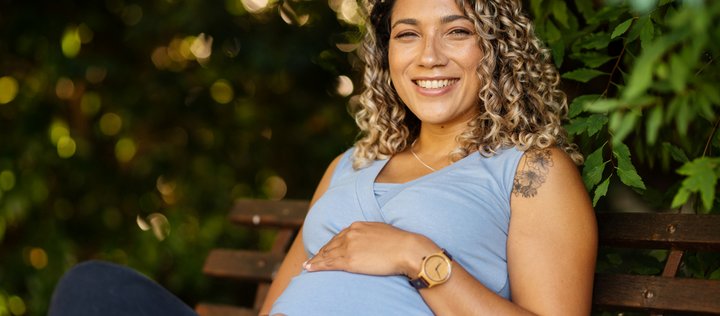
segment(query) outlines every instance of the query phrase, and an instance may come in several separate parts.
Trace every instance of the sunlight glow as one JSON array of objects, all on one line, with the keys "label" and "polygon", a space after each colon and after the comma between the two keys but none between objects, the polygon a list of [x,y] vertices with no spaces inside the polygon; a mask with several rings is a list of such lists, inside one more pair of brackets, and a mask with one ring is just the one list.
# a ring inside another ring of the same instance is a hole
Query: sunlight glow
[{"label": "sunlight glow", "polygon": [[68,125],[63,121],[59,120],[55,120],[51,125],[49,129],[49,134],[51,141],[53,145],[57,145],[60,138],[70,136]]},{"label": "sunlight glow", "polygon": [[215,81],[210,88],[210,93],[212,98],[218,103],[222,104],[226,104],[233,100],[234,96],[234,91],[232,87],[228,81],[224,79],[220,79]]},{"label": "sunlight glow", "polygon": [[137,150],[135,142],[129,138],[122,138],[116,143],[115,150],[115,154],[118,161],[122,163],[126,163],[133,159],[135,155]]},{"label": "sunlight glow", "polygon": [[279,200],[283,198],[287,192],[287,187],[286,183],[283,178],[276,176],[271,176],[266,179],[263,185],[263,192],[267,195],[268,199],[273,200]]},{"label": "sunlight glow", "polygon": [[253,13],[257,13],[267,8],[269,4],[269,0],[242,0],[242,3],[244,7],[248,12]]},{"label": "sunlight glow", "polygon": [[32,248],[30,251],[29,256],[29,260],[31,264],[35,269],[40,270],[46,267],[48,263],[48,258],[47,254],[44,249],[40,248]]},{"label": "sunlight glow", "polygon": [[13,77],[9,76],[0,77],[0,104],[6,104],[14,100],[17,94],[18,90],[18,83]]},{"label": "sunlight glow", "polygon": [[58,98],[63,99],[71,99],[75,92],[75,87],[74,82],[70,79],[66,77],[61,77],[57,80],[55,91]]},{"label": "sunlight glow", "polygon": [[337,77],[337,81],[336,92],[340,95],[344,97],[348,96],[353,93],[354,87],[352,80],[348,77],[344,75],[342,75]]},{"label": "sunlight glow", "polygon": [[113,136],[118,134],[122,127],[123,123],[122,118],[118,115],[114,113],[105,113],[101,118],[99,122],[100,131],[104,134],[108,136]]},{"label": "sunlight glow", "polygon": [[99,94],[95,92],[85,92],[82,97],[80,103],[82,112],[86,115],[91,116],[95,114],[100,110],[101,106],[101,99]]},{"label": "sunlight glow", "polygon": [[62,158],[70,158],[76,153],[77,147],[76,143],[74,139],[68,136],[63,136],[58,140],[57,147],[57,151],[58,155]]}]

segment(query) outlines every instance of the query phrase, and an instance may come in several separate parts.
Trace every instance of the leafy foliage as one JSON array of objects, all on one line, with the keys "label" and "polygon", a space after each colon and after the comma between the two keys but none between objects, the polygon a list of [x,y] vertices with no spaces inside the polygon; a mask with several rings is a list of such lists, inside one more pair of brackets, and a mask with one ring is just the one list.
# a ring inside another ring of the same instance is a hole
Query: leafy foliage
[{"label": "leafy foliage", "polygon": [[[718,145],[716,109],[720,103],[720,93],[715,86],[719,78],[720,68],[715,60],[720,50],[720,32],[714,27],[720,18],[720,3],[713,1],[614,1],[602,6],[595,5],[592,1],[576,0],[571,5],[557,0],[531,1],[532,12],[537,22],[537,31],[552,49],[571,97],[568,130],[582,146],[584,152],[589,153],[583,171],[586,186],[592,192],[594,205],[617,185],[627,186],[648,197],[653,196],[652,192],[670,192],[675,198],[660,203],[651,201],[656,208],[676,208],[686,204],[693,205],[698,194],[703,202],[697,206],[700,212],[716,211],[715,195],[718,175],[717,155]],[[661,179],[677,179],[669,185]],[[584,85],[573,85],[571,81],[580,82]],[[636,169],[638,162],[645,170]],[[611,181],[613,174],[619,181]]]}]

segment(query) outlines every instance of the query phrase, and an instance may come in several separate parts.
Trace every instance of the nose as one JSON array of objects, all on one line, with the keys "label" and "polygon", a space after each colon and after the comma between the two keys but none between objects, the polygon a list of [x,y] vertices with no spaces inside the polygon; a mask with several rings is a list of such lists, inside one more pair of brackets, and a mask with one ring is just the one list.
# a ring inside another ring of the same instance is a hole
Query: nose
[{"label": "nose", "polygon": [[434,34],[425,38],[422,51],[420,57],[419,64],[424,67],[428,68],[432,68],[445,65],[447,62],[447,57],[444,52],[443,46],[440,38]]}]

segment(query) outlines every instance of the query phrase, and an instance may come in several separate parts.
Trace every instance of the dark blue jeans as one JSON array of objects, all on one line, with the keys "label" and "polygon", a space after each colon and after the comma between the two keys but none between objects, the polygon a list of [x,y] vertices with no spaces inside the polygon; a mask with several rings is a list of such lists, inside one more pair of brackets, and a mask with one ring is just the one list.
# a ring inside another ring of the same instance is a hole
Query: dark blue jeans
[{"label": "dark blue jeans", "polygon": [[54,291],[48,316],[109,316],[132,315],[161,315],[198,316],[195,312],[178,298],[152,280],[129,268],[114,264],[100,261],[89,261],[77,265],[68,271],[59,282]]}]

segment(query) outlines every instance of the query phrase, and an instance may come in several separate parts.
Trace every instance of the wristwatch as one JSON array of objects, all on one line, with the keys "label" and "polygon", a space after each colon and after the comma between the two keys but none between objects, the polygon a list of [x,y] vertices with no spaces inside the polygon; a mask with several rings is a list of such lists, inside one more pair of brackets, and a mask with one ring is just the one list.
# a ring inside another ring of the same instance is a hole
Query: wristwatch
[{"label": "wristwatch", "polygon": [[409,281],[412,286],[417,289],[430,288],[445,283],[450,278],[452,269],[452,257],[444,248],[442,251],[425,257],[423,259],[418,277]]}]

